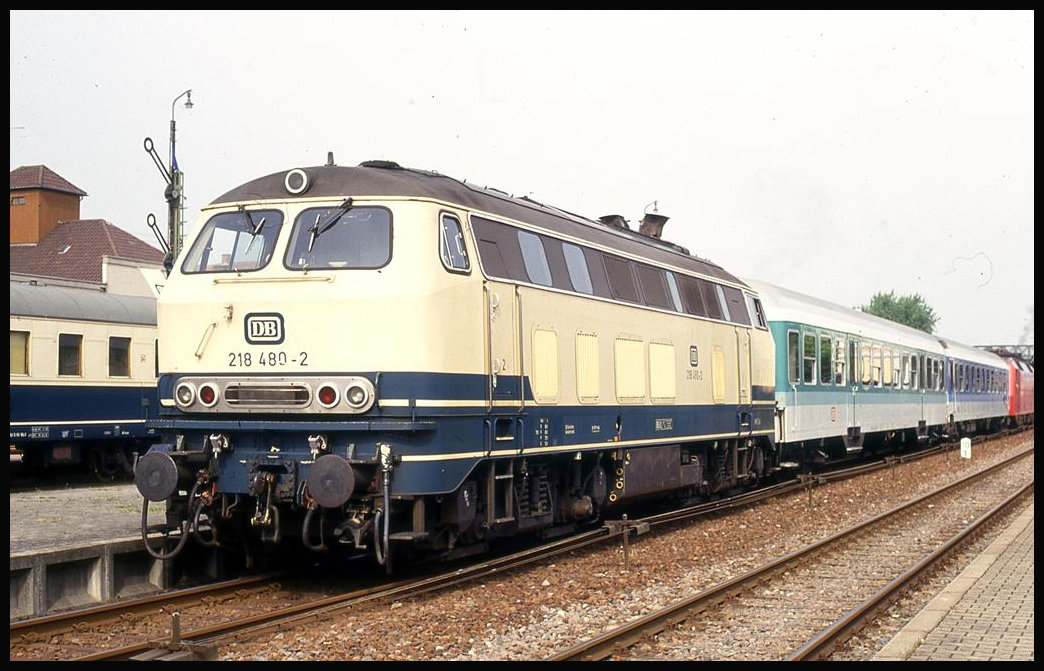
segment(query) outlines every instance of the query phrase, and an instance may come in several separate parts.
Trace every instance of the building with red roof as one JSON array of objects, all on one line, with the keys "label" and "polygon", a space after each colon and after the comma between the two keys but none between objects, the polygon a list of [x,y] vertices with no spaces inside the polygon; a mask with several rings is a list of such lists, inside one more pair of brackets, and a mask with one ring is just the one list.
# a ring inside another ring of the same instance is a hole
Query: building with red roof
[{"label": "building with red roof", "polygon": [[69,284],[92,287],[120,294],[145,295],[155,294],[161,274],[164,253],[104,219],[80,219],[80,200],[88,194],[43,165],[20,167],[10,172],[10,272],[12,281],[34,281],[51,284]]}]

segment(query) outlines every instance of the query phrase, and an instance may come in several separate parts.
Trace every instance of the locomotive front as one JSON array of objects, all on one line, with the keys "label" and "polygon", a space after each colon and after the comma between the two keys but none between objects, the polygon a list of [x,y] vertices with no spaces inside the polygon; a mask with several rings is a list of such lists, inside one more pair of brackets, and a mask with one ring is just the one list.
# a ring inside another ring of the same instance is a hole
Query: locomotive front
[{"label": "locomotive front", "polygon": [[[174,555],[191,531],[208,526],[214,535],[249,529],[250,544],[279,544],[282,539],[299,536],[306,546],[319,551],[333,545],[368,551],[384,562],[393,510],[411,515],[409,505],[392,503],[395,490],[455,491],[464,473],[423,468],[426,454],[437,455],[447,434],[459,441],[482,440],[467,417],[448,416],[436,421],[409,399],[481,396],[481,371],[468,368],[481,360],[481,285],[469,272],[460,216],[411,185],[413,177],[390,165],[365,165],[353,168],[326,166],[279,173],[242,185],[204,208],[197,230],[170,274],[158,305],[161,429],[165,439],[137,462],[135,481],[145,500],[168,502],[167,524],[183,530],[178,549],[150,552],[165,558]],[[463,521],[473,503],[453,501]],[[197,533],[198,539],[217,544],[216,536]],[[403,464],[403,447],[416,457]]]}]

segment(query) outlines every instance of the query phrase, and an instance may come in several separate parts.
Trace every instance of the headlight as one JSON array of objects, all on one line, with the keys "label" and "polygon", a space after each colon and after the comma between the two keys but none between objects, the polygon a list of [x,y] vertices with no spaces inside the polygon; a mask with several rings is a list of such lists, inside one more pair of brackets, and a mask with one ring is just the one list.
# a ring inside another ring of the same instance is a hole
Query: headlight
[{"label": "headlight", "polygon": [[175,399],[178,405],[182,407],[188,407],[195,401],[195,389],[192,384],[183,382],[178,385],[175,392]]},{"label": "headlight", "polygon": [[364,412],[374,405],[375,397],[375,392],[372,383],[368,380],[364,378],[355,378],[350,381],[345,390],[345,400],[348,405],[355,412]]}]

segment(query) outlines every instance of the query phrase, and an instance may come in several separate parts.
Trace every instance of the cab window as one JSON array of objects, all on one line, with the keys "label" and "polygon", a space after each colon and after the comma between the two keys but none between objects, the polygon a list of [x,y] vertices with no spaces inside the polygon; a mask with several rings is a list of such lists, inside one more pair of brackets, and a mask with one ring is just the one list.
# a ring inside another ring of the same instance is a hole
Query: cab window
[{"label": "cab window", "polygon": [[390,211],[382,207],[355,207],[349,200],[339,205],[306,209],[296,218],[287,248],[285,264],[289,270],[334,269],[376,269],[387,265],[391,259],[392,225]]},{"label": "cab window", "polygon": [[258,270],[267,266],[271,259],[283,219],[282,213],[277,210],[243,210],[216,214],[203,226],[187,254],[181,268],[183,274],[247,272]]}]

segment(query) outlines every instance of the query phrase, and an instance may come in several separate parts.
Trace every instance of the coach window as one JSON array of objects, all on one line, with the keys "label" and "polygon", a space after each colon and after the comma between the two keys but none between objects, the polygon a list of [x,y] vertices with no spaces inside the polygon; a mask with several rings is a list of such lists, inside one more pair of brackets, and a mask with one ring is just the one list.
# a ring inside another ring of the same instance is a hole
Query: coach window
[{"label": "coach window", "polygon": [[806,384],[816,384],[816,337],[812,334],[804,334],[803,339],[803,382]]},{"label": "coach window", "polygon": [[910,388],[914,390],[919,389],[919,355],[915,353],[910,356]]},{"label": "coach window", "polygon": [[874,387],[882,387],[882,351],[880,345],[873,345],[872,349],[873,361],[873,378],[872,382]]},{"label": "coach window", "polygon": [[629,261],[606,254],[603,258],[611,292],[613,298],[633,303],[639,303],[638,291],[631,265]]},{"label": "coach window", "polygon": [[186,255],[181,267],[182,272],[187,274],[241,272],[258,270],[266,266],[270,261],[283,219],[282,213],[276,210],[244,210],[217,214],[206,222]]},{"label": "coach window", "polygon": [[665,275],[673,306],[673,309],[677,312],[681,313],[685,312],[675,275],[671,271],[666,271]]},{"label": "coach window", "polygon": [[109,338],[109,360],[108,368],[110,377],[130,377],[130,349],[131,339],[126,337],[116,337],[114,336]]},{"label": "coach window", "polygon": [[552,286],[551,274],[542,242],[539,236],[520,229],[517,234],[524,262],[529,279],[532,283],[544,286]]},{"label": "coach window", "polygon": [[819,335],[819,353],[820,361],[819,365],[820,375],[820,382],[823,386],[831,384],[832,356],[832,338],[828,335]]},{"label": "coach window", "polygon": [[789,381],[792,385],[800,382],[800,371],[799,334],[795,331],[788,331],[788,377]]},{"label": "coach window", "polygon": [[593,294],[594,292],[590,275],[583,250],[579,247],[568,243],[562,243],[562,248],[570,280],[575,291],[586,294]]},{"label": "coach window", "polygon": [[834,385],[845,385],[845,376],[846,358],[845,343],[844,339],[839,337],[834,340],[834,352],[835,362]]},{"label": "coach window", "polygon": [[848,358],[849,364],[848,381],[851,386],[856,386],[858,379],[858,359],[857,354],[859,350],[858,347],[858,342],[854,340],[850,340],[848,343]]},{"label": "coach window", "polygon": [[29,336],[29,332],[17,331],[10,331],[10,373],[13,375],[29,375],[29,358],[28,354]]},{"label": "coach window", "polygon": [[886,387],[893,385],[893,373],[892,352],[890,348],[882,348],[880,352],[880,359],[883,376],[881,380],[879,380],[879,386],[883,385]]},{"label": "coach window", "polygon": [[646,305],[664,309],[671,309],[672,307],[662,270],[641,264],[636,264],[635,266]]},{"label": "coach window", "polygon": [[904,351],[901,355],[901,386],[904,388],[910,388],[911,373],[910,366],[910,355]]},{"label": "coach window", "polygon": [[873,364],[872,363],[872,347],[867,343],[863,342],[861,345],[861,381],[864,387],[869,387],[872,383]]},{"label": "coach window", "polygon": [[74,334],[59,334],[58,361],[58,374],[61,376],[78,376],[82,375],[82,335]]},{"label": "coach window", "polygon": [[460,221],[454,215],[443,213],[440,218],[440,255],[444,266],[448,271],[467,273],[470,269],[470,264],[465,245]]}]

